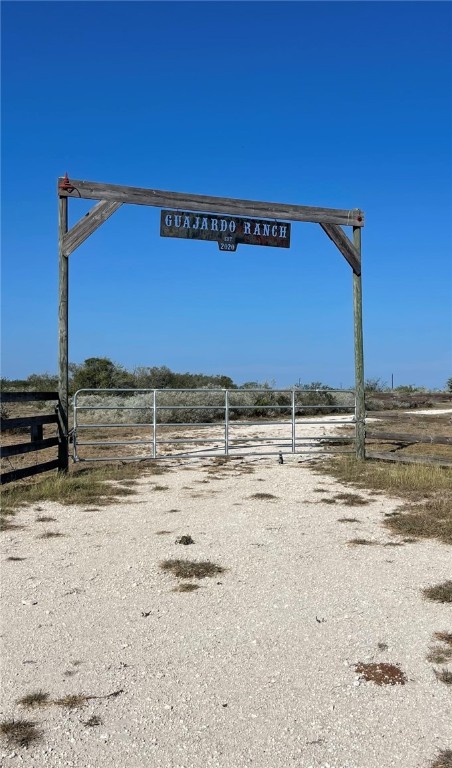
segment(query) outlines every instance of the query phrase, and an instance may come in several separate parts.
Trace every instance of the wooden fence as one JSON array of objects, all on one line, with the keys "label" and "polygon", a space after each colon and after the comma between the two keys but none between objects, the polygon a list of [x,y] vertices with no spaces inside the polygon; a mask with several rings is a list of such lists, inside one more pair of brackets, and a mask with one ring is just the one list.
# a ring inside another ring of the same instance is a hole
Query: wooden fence
[{"label": "wooden fence", "polygon": [[[412,413],[398,410],[390,410],[379,413],[379,416],[402,427],[408,422],[413,431],[376,431],[366,428],[365,434],[366,442],[366,457],[371,458],[410,463],[429,464],[439,464],[445,466],[452,466],[452,456],[449,451],[449,456],[408,455],[402,450],[415,445],[427,445],[452,446],[451,430],[449,428],[449,435],[434,434],[435,430],[434,416],[429,425],[429,434],[421,434],[416,432],[416,424],[413,420],[416,415],[416,408],[423,407],[431,408],[432,403],[452,403],[452,393],[412,393],[406,394],[394,392],[388,393],[367,393],[366,400],[376,403],[380,402],[384,409],[388,407],[388,402],[400,408],[400,401],[404,402],[404,408],[413,408]],[[387,451],[374,451],[371,442],[391,445],[391,449]],[[372,410],[367,415],[372,417]]]},{"label": "wooden fence", "polygon": [[[2,411],[1,432],[30,430],[30,440],[26,442],[12,443],[0,447],[0,455],[1,459],[44,450],[55,447],[57,455],[54,459],[24,467],[15,468],[0,475],[0,483],[3,484],[55,469],[65,468],[67,464],[65,457],[67,450],[67,441],[63,427],[58,392],[2,392],[1,397]],[[55,401],[56,403],[53,413],[23,416],[15,418],[3,417],[3,404],[30,402],[30,401]],[[44,437],[44,425],[50,425],[55,423],[57,432],[56,436]]]}]

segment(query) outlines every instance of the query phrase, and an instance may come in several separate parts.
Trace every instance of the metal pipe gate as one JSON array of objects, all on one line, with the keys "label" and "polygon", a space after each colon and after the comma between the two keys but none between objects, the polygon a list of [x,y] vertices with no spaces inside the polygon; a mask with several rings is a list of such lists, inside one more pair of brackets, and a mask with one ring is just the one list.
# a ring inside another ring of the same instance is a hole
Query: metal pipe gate
[{"label": "metal pipe gate", "polygon": [[[305,389],[278,390],[268,389],[81,389],[73,396],[73,461],[100,461],[157,459],[194,456],[271,455],[282,453],[324,453],[326,443],[329,449],[349,444],[352,449],[356,439],[356,402],[353,390]],[[353,425],[353,434],[324,434],[325,427],[332,426]],[[315,426],[321,434],[307,435],[307,427]],[[113,447],[118,455],[110,453]]]}]

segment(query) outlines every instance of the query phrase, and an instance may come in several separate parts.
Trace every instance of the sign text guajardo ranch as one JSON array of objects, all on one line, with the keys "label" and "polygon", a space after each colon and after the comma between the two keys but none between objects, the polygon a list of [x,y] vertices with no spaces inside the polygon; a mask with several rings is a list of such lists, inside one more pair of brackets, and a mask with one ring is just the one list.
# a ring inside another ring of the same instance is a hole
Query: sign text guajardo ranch
[{"label": "sign text guajardo ranch", "polygon": [[283,222],[201,213],[161,210],[160,235],[164,237],[178,237],[188,239],[198,239],[218,242],[219,249],[225,251],[235,251],[238,244],[258,245],[289,248],[290,244],[291,223]]}]

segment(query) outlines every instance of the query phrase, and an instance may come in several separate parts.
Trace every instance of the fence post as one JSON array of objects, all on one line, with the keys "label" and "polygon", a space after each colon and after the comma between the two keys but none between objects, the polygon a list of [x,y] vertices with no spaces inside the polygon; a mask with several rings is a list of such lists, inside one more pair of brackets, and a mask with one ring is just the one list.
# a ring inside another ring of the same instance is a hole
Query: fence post
[{"label": "fence post", "polygon": [[229,394],[228,390],[225,390],[225,456],[229,456]]},{"label": "fence post", "polygon": [[153,393],[153,457],[155,460],[157,453],[157,421],[156,398],[156,391],[154,388]]},{"label": "fence post", "polygon": [[[364,381],[363,335],[362,316],[362,289],[361,274],[357,274],[353,271],[353,292],[354,314],[355,376],[356,442],[356,457],[360,460],[365,460],[365,404]],[[361,227],[353,227],[353,239],[355,247],[361,257]]]},{"label": "fence post", "polygon": [[59,326],[59,359],[59,448],[58,455],[60,472],[67,472],[68,468],[68,409],[69,405],[68,396],[68,257],[64,254],[63,239],[68,230],[68,197],[59,197]]},{"label": "fence post", "polygon": [[295,453],[296,447],[296,434],[295,429],[296,431],[295,412],[295,391],[293,388],[292,393],[292,453]]}]

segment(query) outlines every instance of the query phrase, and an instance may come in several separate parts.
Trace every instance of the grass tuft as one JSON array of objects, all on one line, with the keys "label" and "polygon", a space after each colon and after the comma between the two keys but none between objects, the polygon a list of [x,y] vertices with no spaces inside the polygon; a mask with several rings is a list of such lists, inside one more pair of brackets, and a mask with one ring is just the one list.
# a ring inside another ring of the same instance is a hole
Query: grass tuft
[{"label": "grass tuft", "polygon": [[452,750],[447,749],[445,750],[441,750],[434,762],[431,764],[430,768],[452,768]]},{"label": "grass tuft", "polygon": [[355,523],[355,522],[359,523],[360,521],[356,518],[350,518],[344,517],[338,519],[338,522],[349,523]]},{"label": "grass tuft", "polygon": [[23,561],[27,558],[15,556],[10,556],[5,559],[8,561]]},{"label": "grass tuft", "polygon": [[36,522],[44,522],[42,523],[52,522],[56,521],[56,518],[49,516],[39,516],[36,518]]},{"label": "grass tuft", "polygon": [[16,720],[12,719],[13,720],[7,720],[0,723],[0,733],[9,744],[21,747],[28,747],[31,743],[40,739],[42,734],[36,727],[36,724],[32,721],[20,719]]},{"label": "grass tuft", "polygon": [[75,709],[80,707],[85,704],[88,699],[93,697],[86,696],[82,694],[72,694],[53,701],[54,704],[68,709]]},{"label": "grass tuft", "polygon": [[183,535],[177,538],[175,542],[177,544],[186,545],[190,545],[195,543],[193,539],[190,535],[186,534],[188,535]]},{"label": "grass tuft", "polygon": [[348,544],[353,546],[362,545],[366,546],[369,545],[374,545],[377,543],[376,542],[362,538],[355,538],[347,542]]},{"label": "grass tuft", "polygon": [[429,587],[422,590],[424,597],[432,601],[444,603],[452,603],[452,580],[447,580],[440,584]]},{"label": "grass tuft", "polygon": [[196,590],[200,588],[199,585],[191,583],[182,583],[172,589],[173,592],[191,592]]},{"label": "grass tuft", "polygon": [[452,646],[441,646],[437,645],[430,648],[427,658],[428,661],[433,663],[440,664],[448,663],[452,658]]},{"label": "grass tuft", "polygon": [[62,536],[66,535],[56,531],[47,531],[42,534],[37,537],[37,538],[42,539],[47,539],[51,538],[64,537]]},{"label": "grass tuft", "polygon": [[85,727],[94,727],[98,726],[102,724],[102,722],[101,718],[95,715],[92,715],[87,721],[83,723]]},{"label": "grass tuft", "polygon": [[30,708],[34,708],[46,706],[50,703],[49,698],[49,694],[41,690],[39,690],[26,695],[21,698],[17,700],[17,703],[25,707]]},{"label": "grass tuft", "polygon": [[358,494],[352,493],[339,493],[334,497],[339,501],[341,501],[344,505],[349,506],[362,506],[366,505],[371,502]]},{"label": "grass tuft", "polygon": [[452,647],[452,632],[445,631],[441,631],[439,632],[435,632],[434,635],[435,639],[436,639]]},{"label": "grass tuft", "polygon": [[257,493],[252,494],[250,498],[264,500],[276,499],[277,497],[274,495],[270,493],[261,492],[257,492]]},{"label": "grass tuft", "polygon": [[440,669],[442,670],[434,669],[434,672],[437,679],[447,685],[452,685],[452,672],[446,669]]},{"label": "grass tuft", "polygon": [[160,566],[163,570],[172,572],[177,578],[186,579],[196,578],[201,579],[208,577],[212,577],[225,571],[224,568],[209,561],[203,561],[199,562],[183,560],[168,559],[160,563]]}]

